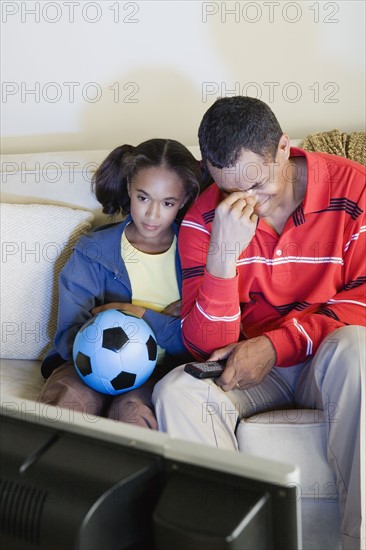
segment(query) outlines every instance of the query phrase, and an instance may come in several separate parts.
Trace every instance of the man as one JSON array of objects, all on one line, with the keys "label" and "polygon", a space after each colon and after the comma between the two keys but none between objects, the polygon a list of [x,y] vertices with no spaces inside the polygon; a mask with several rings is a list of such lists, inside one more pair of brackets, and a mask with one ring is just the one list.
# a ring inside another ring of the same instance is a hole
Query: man
[{"label": "man", "polygon": [[[200,360],[228,358],[224,372],[216,382],[198,380],[185,373],[182,366],[175,369],[156,386],[153,398],[160,429],[174,436],[228,449],[238,450],[235,430],[239,419],[268,409],[296,406],[307,408],[322,408],[325,412],[336,409],[336,422],[329,422],[328,453],[330,464],[336,475],[340,502],[344,548],[360,548],[360,447],[364,448],[364,434],[361,429],[361,392],[365,366],[365,230],[365,168],[352,161],[323,153],[307,153],[300,149],[293,149],[270,108],[260,100],[240,96],[218,99],[205,114],[198,130],[203,163],[215,182],[203,192],[182,223],[179,240],[183,271],[182,327],[185,343],[192,354]],[[206,403],[215,404],[221,413],[212,414],[209,422],[203,422],[202,411]]]}]

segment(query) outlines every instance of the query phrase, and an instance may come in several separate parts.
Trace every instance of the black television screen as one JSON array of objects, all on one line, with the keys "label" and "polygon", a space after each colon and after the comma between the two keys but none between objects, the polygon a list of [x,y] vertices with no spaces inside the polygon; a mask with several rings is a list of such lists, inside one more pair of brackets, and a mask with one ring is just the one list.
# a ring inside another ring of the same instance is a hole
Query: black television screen
[{"label": "black television screen", "polygon": [[0,441],[1,465],[1,547],[10,550],[52,549],[99,550],[119,549],[140,550],[199,550],[292,549],[301,548],[300,504],[297,494],[299,479],[298,469],[289,465],[173,439],[164,434],[104,419],[34,403],[15,400],[2,404]]}]

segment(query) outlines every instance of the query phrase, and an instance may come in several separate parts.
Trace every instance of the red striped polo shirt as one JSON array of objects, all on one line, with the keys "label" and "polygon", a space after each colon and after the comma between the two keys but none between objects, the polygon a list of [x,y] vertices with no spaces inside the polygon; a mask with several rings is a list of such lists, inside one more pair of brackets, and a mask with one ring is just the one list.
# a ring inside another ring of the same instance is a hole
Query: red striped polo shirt
[{"label": "red striped polo shirt", "polygon": [[[238,258],[236,277],[228,279],[217,278],[209,274],[205,267],[210,247],[211,228],[216,206],[224,197],[215,183],[206,189],[190,209],[182,223],[179,235],[179,247],[183,270],[182,323],[185,344],[195,357],[206,359],[214,350],[242,339],[255,337],[264,334],[271,339],[277,354],[277,365],[283,367],[297,364],[315,353],[325,336],[343,325],[365,325],[365,292],[366,274],[365,167],[347,159],[323,153],[309,153],[293,147],[290,156],[306,156],[308,172],[307,187],[304,200],[288,219],[280,236],[261,218],[255,234],[249,245]],[[222,261],[231,251],[222,249]]]}]

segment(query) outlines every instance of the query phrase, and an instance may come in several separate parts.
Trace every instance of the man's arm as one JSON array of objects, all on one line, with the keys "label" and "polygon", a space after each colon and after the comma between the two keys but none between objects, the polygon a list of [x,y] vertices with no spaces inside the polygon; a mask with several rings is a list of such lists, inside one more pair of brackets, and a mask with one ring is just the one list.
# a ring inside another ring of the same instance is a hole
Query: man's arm
[{"label": "man's arm", "polygon": [[243,193],[233,193],[218,205],[216,209],[202,209],[195,203],[182,223],[179,236],[179,247],[183,270],[182,304],[183,334],[185,344],[195,357],[205,359],[216,349],[238,341],[240,330],[240,312],[238,286],[238,277],[236,273],[236,260],[254,234],[257,220],[252,207],[246,208],[247,204],[242,198]]},{"label": "man's arm", "polygon": [[254,196],[247,196],[242,192],[237,191],[228,195],[217,205],[212,225],[212,229],[210,241],[210,250],[207,257],[206,268],[211,275],[222,278],[233,278],[236,274],[236,261],[252,239],[257,225],[258,217],[254,212],[255,200]]}]

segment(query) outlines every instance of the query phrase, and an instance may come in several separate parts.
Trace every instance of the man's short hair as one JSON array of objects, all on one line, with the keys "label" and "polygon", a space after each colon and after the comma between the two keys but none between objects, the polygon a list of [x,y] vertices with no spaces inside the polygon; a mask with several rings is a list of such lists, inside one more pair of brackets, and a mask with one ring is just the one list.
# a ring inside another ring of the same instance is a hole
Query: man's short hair
[{"label": "man's short hair", "polygon": [[242,150],[245,149],[273,161],[276,155],[278,145],[283,132],[273,112],[267,104],[258,99],[245,96],[230,97],[218,99],[205,113],[200,125],[198,134],[202,157],[205,162],[209,161],[213,166],[220,168],[226,168],[234,165]]}]

